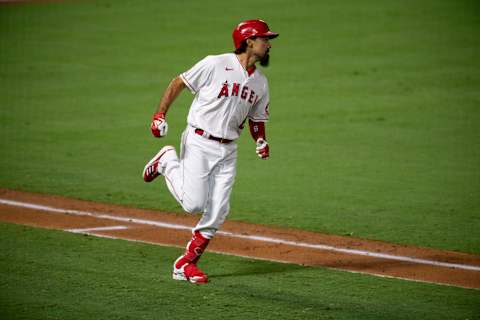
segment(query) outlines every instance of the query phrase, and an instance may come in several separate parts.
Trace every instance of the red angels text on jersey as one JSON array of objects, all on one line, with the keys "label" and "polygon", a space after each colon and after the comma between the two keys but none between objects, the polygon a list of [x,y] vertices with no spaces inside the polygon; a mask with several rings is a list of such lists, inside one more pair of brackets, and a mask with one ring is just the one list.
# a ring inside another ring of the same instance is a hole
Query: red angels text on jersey
[{"label": "red angels text on jersey", "polygon": [[231,85],[231,89],[229,90],[230,86],[226,80],[222,85],[222,86],[217,97],[219,99],[223,97],[239,97],[244,100],[253,105],[256,103],[259,97],[255,92],[255,91],[250,88],[245,84],[242,88],[241,84],[235,82]]}]

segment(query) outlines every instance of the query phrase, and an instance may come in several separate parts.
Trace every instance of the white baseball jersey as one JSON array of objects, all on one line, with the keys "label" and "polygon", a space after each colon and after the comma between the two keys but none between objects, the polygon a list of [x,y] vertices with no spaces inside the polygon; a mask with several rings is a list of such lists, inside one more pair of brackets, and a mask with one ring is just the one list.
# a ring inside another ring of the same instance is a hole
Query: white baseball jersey
[{"label": "white baseball jersey", "polygon": [[225,54],[208,56],[200,61],[189,70],[180,75],[185,84],[195,96],[189,111],[187,122],[190,126],[201,129],[213,136],[230,140],[234,140],[238,138],[243,127],[242,125],[247,118],[257,122],[268,122],[269,89],[267,79],[257,68],[249,75],[233,52]]}]

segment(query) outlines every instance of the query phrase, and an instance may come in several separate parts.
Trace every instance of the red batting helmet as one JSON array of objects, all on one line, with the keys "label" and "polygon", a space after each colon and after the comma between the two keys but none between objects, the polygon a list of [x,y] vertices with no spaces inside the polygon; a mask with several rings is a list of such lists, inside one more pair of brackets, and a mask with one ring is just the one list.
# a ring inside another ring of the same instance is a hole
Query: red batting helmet
[{"label": "red batting helmet", "polygon": [[253,37],[268,37],[272,39],[278,36],[280,34],[270,31],[268,26],[265,21],[261,20],[247,20],[242,22],[234,29],[233,33],[233,37],[234,45],[236,49],[240,48],[242,42],[247,39]]}]

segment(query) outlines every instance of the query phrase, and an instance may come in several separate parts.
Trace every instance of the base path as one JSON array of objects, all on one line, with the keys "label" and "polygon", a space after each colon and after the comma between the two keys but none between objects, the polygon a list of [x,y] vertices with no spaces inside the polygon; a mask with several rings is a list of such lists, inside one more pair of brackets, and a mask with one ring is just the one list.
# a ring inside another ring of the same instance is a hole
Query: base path
[{"label": "base path", "polygon": [[[227,221],[211,242],[208,251],[253,258],[312,266],[320,266],[382,276],[429,282],[469,288],[480,289],[480,256],[455,252],[393,244],[384,242],[321,234],[299,230],[278,228],[231,221]],[[104,237],[125,239],[172,246],[184,247],[191,236],[191,229],[196,223],[199,217],[185,214],[165,213],[152,210],[145,210],[78,200],[55,196],[0,189],[0,221],[61,230]]]}]

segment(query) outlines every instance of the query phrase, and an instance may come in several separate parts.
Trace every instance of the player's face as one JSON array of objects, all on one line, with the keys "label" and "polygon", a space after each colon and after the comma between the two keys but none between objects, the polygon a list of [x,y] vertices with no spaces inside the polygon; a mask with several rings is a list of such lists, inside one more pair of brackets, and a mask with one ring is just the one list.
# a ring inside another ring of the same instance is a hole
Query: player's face
[{"label": "player's face", "polygon": [[269,51],[271,47],[270,40],[268,37],[258,37],[253,40],[252,45],[252,53],[257,56],[259,61],[261,65],[265,67],[268,66],[269,62]]},{"label": "player's face", "polygon": [[256,37],[253,43],[253,53],[257,55],[260,59],[266,56],[268,53],[271,47],[270,40],[268,37]]}]

